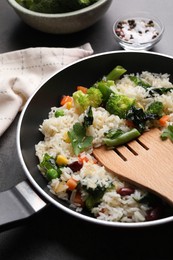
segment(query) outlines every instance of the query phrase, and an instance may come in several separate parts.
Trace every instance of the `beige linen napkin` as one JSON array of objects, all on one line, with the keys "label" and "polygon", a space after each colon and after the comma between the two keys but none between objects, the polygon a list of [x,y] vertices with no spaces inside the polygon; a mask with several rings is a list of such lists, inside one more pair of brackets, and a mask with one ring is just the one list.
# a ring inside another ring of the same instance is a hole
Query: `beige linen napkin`
[{"label": "beige linen napkin", "polygon": [[20,111],[27,100],[38,87],[47,79],[59,70],[65,66],[77,60],[90,55],[94,53],[89,43],[87,43],[77,48],[50,48],[44,47],[38,48],[30,48],[22,50],[0,54],[0,136],[2,135],[12,122],[19,111]]}]

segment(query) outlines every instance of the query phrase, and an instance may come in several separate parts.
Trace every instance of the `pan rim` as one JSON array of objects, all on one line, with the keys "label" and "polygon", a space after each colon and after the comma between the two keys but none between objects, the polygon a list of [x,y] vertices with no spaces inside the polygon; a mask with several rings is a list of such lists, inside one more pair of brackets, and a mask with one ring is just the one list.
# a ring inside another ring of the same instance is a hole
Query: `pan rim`
[{"label": "pan rim", "polygon": [[74,211],[71,209],[63,205],[54,199],[39,186],[39,185],[34,179],[31,175],[25,163],[22,155],[20,139],[20,132],[23,119],[27,108],[35,95],[44,84],[57,74],[66,69],[69,67],[73,66],[86,60],[95,58],[99,56],[115,54],[116,53],[124,53],[133,53],[141,55],[141,54],[158,56],[168,58],[173,60],[172,56],[155,52],[151,52],[145,51],[142,52],[138,51],[125,51],[121,50],[123,51],[111,51],[94,54],[91,56],[83,58],[68,65],[61,69],[56,72],[41,84],[35,91],[28,100],[25,105],[22,111],[18,121],[16,139],[18,156],[22,167],[26,175],[30,182],[43,197],[48,201],[60,209],[73,216],[92,223],[110,227],[121,228],[142,228],[151,227],[159,225],[168,223],[173,221],[173,216],[166,217],[161,219],[151,221],[141,222],[126,223],[122,222],[112,222],[101,220],[84,215],[79,212]]}]

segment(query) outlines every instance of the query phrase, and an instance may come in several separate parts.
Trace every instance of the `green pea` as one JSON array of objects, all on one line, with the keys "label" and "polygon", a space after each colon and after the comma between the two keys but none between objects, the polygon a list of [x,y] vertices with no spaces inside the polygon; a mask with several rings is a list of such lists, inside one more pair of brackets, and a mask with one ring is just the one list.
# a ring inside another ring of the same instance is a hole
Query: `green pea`
[{"label": "green pea", "polygon": [[55,113],[55,117],[65,116],[64,115],[64,111],[62,110],[56,110]]},{"label": "green pea", "polygon": [[49,181],[58,177],[59,174],[58,174],[57,170],[53,169],[53,168],[49,169],[48,168],[46,175],[46,176]]}]

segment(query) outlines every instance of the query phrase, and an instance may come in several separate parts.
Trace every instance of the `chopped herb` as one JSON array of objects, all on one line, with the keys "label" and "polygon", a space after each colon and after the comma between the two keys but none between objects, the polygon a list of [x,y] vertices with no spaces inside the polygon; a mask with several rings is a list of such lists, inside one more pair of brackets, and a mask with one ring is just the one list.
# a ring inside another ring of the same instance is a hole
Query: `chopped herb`
[{"label": "chopped herb", "polygon": [[70,139],[75,155],[79,155],[81,152],[90,147],[91,147],[93,139],[93,137],[91,136],[87,136],[86,134],[86,130],[84,126],[83,126],[79,123],[75,123],[72,130],[68,132],[68,135]]},{"label": "chopped herb", "polygon": [[160,94],[159,95],[165,94],[169,92],[173,91],[173,88],[172,87],[168,88],[167,88],[161,87],[163,88],[155,88],[150,90],[149,92],[150,96],[152,96],[156,94]]},{"label": "chopped herb", "polygon": [[151,96],[155,96],[153,95],[158,94],[160,95],[168,93],[168,92],[173,91],[173,87],[168,88],[160,87],[162,88],[158,88],[150,89],[150,90],[148,89],[152,87],[151,86],[149,83],[145,82],[138,77],[136,76],[130,76],[132,75],[129,76],[130,80],[134,82],[136,86],[140,86],[143,87],[146,91],[149,90],[149,94]]},{"label": "chopped herb", "polygon": [[85,114],[83,126],[86,128],[93,124],[93,116],[92,107],[90,106],[88,110],[86,116]]},{"label": "chopped herb", "polygon": [[95,189],[90,189],[92,188],[86,189],[86,190],[88,194],[88,195],[85,201],[86,208],[90,210],[95,206],[97,206],[97,204],[99,204],[102,198],[106,191],[108,191],[112,189],[113,188],[113,184],[111,182],[108,188],[107,186],[107,188],[103,186],[104,187],[102,187],[98,185]]},{"label": "chopped herb", "polygon": [[126,116],[126,119],[132,122],[133,122],[134,125],[141,133],[145,131],[146,123],[149,119],[150,120],[158,119],[158,115],[156,114],[150,113],[146,113],[143,109],[139,108],[137,108],[134,106],[132,106],[130,110],[128,112]]},{"label": "chopped herb", "polygon": [[140,86],[147,90],[147,89],[151,87],[151,85],[149,83],[145,82],[139,78],[140,77],[130,75],[129,77],[132,82],[135,82],[133,83],[137,86]]},{"label": "chopped herb", "polygon": [[41,169],[45,174],[45,175],[47,178],[49,180],[60,177],[61,173],[60,167],[59,169],[56,164],[55,159],[48,154],[47,153],[45,154],[44,155],[43,159],[39,165]]}]

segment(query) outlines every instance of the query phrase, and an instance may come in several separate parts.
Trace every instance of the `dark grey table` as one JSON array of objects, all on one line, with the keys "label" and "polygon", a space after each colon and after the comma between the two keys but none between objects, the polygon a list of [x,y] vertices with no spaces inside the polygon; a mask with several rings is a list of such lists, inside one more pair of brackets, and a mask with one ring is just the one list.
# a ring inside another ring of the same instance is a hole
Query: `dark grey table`
[{"label": "dark grey table", "polygon": [[[56,208],[52,205],[27,221],[26,223],[18,227],[0,233],[0,259],[30,260],[79,259],[146,259],[146,260],[155,259],[160,260],[173,259],[172,241],[173,223],[146,229],[125,230],[99,226],[87,223],[68,215]],[[165,26],[165,31],[163,39],[152,51],[159,52],[173,56],[173,32],[172,25],[173,1],[169,0],[114,0],[112,6],[106,14],[97,24],[86,30],[76,34],[63,36],[55,35],[50,35],[39,32],[29,27],[22,22],[7,3],[7,0],[0,0],[0,53],[22,49],[30,47],[39,47],[43,46],[52,47],[74,47],[90,41],[95,53],[116,50],[120,49],[114,41],[112,34],[112,25],[115,19],[126,12],[143,11],[147,11],[159,17]],[[16,148],[16,129],[19,115],[10,127],[0,139],[0,192],[10,188],[26,178],[19,161]]]}]

